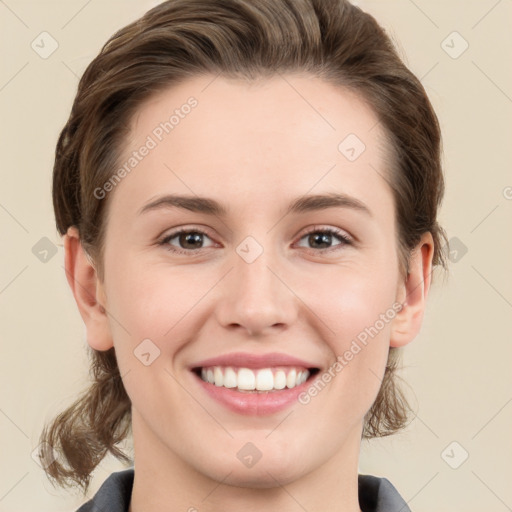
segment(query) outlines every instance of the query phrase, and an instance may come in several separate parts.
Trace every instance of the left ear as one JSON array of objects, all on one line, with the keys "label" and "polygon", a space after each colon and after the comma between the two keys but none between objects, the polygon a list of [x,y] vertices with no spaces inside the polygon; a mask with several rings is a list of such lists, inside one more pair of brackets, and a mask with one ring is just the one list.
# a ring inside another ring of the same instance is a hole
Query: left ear
[{"label": "left ear", "polygon": [[420,330],[426,306],[426,301],[431,283],[432,263],[434,248],[434,243],[431,233],[427,232],[422,236],[420,241],[411,254],[409,262],[409,270],[405,282],[401,283],[398,290],[397,299],[403,306],[394,319],[392,325],[390,343],[390,347],[400,347],[409,343],[416,337]]}]

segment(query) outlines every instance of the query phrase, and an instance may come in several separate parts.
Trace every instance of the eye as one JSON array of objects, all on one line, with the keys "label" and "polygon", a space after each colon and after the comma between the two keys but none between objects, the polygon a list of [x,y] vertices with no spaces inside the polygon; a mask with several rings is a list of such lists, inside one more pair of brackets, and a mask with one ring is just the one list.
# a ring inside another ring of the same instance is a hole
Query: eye
[{"label": "eye", "polygon": [[[205,248],[202,244],[204,243],[203,238],[205,237],[211,240],[209,236],[204,231],[197,229],[181,229],[169,234],[159,242],[159,245],[167,246],[166,249],[172,252],[182,254],[191,254],[191,252],[196,252]],[[175,238],[179,246],[177,247],[171,243]],[[210,246],[214,246],[213,242]]]},{"label": "eye", "polygon": [[[300,238],[307,241],[305,242],[311,244],[313,249],[318,249],[314,252],[320,252],[336,250],[340,249],[347,245],[352,245],[352,240],[346,233],[340,230],[332,228],[320,228],[316,225]],[[333,245],[333,238],[337,238],[340,242],[340,243]]]},{"label": "eye", "polygon": [[[158,244],[165,247],[168,251],[178,254],[184,254],[190,256],[206,248],[216,246],[213,242],[206,246],[204,244],[204,238],[211,239],[205,232],[200,229],[186,229],[182,228],[165,236]],[[311,244],[310,250],[317,249],[313,252],[328,252],[341,249],[347,245],[352,245],[352,240],[346,233],[340,230],[332,228],[323,228],[315,226],[300,238],[300,241],[306,240],[306,243]],[[340,243],[333,245],[333,238],[338,240]],[[303,248],[304,246],[299,244]]]}]

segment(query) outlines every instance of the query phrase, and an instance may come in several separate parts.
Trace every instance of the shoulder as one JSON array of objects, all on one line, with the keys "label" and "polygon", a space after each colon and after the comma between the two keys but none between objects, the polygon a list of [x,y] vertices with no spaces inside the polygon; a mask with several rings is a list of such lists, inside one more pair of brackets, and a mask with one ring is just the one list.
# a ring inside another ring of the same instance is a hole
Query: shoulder
[{"label": "shoulder", "polygon": [[110,512],[127,512],[129,507],[134,475],[134,467],[129,469],[112,473],[102,485],[93,498],[81,506],[76,512],[103,512],[107,510]]},{"label": "shoulder", "polygon": [[363,512],[392,512],[399,510],[402,512],[411,512],[407,504],[390,481],[388,479],[369,475],[358,474],[358,488],[360,507]]}]

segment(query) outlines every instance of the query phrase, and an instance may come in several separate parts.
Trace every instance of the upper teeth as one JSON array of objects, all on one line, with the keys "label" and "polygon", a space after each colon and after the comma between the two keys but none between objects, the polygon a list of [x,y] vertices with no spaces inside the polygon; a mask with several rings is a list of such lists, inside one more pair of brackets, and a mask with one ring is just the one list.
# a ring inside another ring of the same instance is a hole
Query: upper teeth
[{"label": "upper teeth", "polygon": [[286,388],[293,388],[301,384],[306,381],[310,373],[308,370],[288,367],[280,369],[274,368],[264,368],[256,370],[245,368],[239,368],[215,366],[201,369],[201,378],[205,381],[220,387],[233,388],[237,388],[240,390],[256,390],[261,391],[280,390]]}]

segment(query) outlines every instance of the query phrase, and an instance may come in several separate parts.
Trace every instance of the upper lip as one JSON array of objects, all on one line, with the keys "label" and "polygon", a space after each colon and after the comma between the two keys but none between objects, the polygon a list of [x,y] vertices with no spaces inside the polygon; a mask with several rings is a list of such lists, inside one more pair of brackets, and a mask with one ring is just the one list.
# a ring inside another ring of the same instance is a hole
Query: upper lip
[{"label": "upper lip", "polygon": [[248,368],[258,369],[279,366],[292,366],[310,368],[318,368],[318,365],[286,354],[280,353],[255,354],[240,352],[236,352],[203,360],[191,366],[191,369],[215,366],[228,366]]}]

